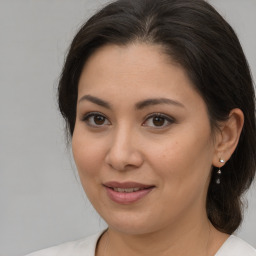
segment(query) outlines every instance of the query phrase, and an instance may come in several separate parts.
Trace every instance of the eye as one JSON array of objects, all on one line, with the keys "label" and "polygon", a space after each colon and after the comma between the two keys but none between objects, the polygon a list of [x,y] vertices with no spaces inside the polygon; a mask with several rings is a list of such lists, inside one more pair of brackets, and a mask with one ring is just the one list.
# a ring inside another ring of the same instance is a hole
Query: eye
[{"label": "eye", "polygon": [[148,116],[147,115],[146,121],[141,125],[155,128],[164,128],[170,125],[175,122],[175,120],[169,116],[159,113],[154,113],[156,114],[152,114]]},{"label": "eye", "polygon": [[99,127],[107,125],[109,125],[111,124],[107,118],[102,114],[97,112],[91,112],[89,113],[84,116],[82,120],[88,125],[94,127]]}]

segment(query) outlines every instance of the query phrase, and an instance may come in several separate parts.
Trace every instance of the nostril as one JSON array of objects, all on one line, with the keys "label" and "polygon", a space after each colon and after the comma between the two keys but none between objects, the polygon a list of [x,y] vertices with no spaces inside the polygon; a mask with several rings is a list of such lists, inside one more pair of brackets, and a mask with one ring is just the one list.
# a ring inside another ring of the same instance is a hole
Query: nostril
[{"label": "nostril", "polygon": [[105,161],[109,166],[115,170],[122,171],[130,169],[137,168],[141,166],[143,162],[143,158],[142,155],[135,151],[117,152],[110,151],[106,156]]}]

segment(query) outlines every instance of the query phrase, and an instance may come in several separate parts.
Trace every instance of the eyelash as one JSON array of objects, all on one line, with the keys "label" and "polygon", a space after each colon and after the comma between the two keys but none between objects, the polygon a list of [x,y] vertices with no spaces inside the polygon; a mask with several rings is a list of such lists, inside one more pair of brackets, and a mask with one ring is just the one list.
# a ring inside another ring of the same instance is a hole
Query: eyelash
[{"label": "eyelash", "polygon": [[[95,118],[96,116],[101,117],[105,118],[104,119],[104,123],[107,119],[108,120],[106,116],[103,114],[99,112],[89,112],[91,113],[87,113],[84,117],[83,115],[82,121],[84,121],[87,125],[92,127],[99,128],[103,126],[104,125],[90,124],[89,121],[92,116],[93,117]],[[112,124],[108,121],[109,123],[110,124],[106,124],[108,125]]]},{"label": "eyelash", "polygon": [[164,119],[165,124],[166,122],[168,123],[164,125],[157,127],[159,126],[147,126],[150,127],[154,127],[156,129],[163,129],[169,126],[174,123],[175,123],[175,119],[167,115],[160,113],[152,113],[147,116],[145,121],[144,121],[142,125],[145,126],[146,126],[145,123],[152,118],[160,118]]},{"label": "eyelash", "polygon": [[[151,127],[155,128],[156,129],[162,129],[166,127],[167,127],[173,123],[175,123],[175,119],[167,115],[160,113],[153,113],[151,114],[150,114],[146,117],[144,122],[143,122],[142,126]],[[91,113],[87,113],[82,119],[87,125],[96,128],[100,128],[104,126],[105,125],[111,125],[111,124],[107,117],[103,114],[99,112],[89,112]],[[147,122],[152,118],[162,118],[164,121],[165,125],[158,126],[154,126],[146,125],[146,121]],[[93,120],[94,124],[91,124],[90,122],[90,118],[93,117],[98,117],[96,116],[103,118],[104,120],[103,124],[95,124],[95,123]],[[104,124],[107,119],[108,123],[109,124]],[[166,123],[167,121],[167,125]]]}]

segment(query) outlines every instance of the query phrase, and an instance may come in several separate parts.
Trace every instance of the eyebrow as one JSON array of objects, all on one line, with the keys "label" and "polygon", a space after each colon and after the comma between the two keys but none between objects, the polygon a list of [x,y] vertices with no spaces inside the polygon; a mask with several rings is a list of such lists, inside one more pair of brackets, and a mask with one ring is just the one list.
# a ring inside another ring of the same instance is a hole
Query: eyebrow
[{"label": "eyebrow", "polygon": [[[167,98],[154,98],[150,99],[147,99],[139,102],[135,104],[135,109],[140,110],[147,107],[155,105],[164,104],[174,105],[176,106],[185,108],[185,106],[181,103],[177,101]],[[79,103],[86,100],[98,105],[104,107],[108,109],[112,109],[111,104],[97,97],[90,95],[85,95],[79,99],[78,103]]]},{"label": "eyebrow", "polygon": [[185,106],[181,103],[177,101],[167,98],[154,98],[150,99],[144,100],[143,101],[136,103],[135,107],[140,110],[146,107],[154,105],[162,104],[166,104],[173,105],[185,108]]},{"label": "eyebrow", "polygon": [[108,109],[111,109],[111,105],[107,102],[101,99],[94,96],[88,95],[84,95],[84,96],[80,98],[78,103],[79,103],[86,100],[98,105],[104,107]]}]

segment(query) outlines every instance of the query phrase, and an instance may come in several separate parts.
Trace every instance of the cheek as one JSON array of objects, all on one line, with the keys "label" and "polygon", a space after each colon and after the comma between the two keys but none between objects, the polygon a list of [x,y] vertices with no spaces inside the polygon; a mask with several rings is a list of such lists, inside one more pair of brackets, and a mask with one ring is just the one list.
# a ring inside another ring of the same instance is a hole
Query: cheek
[{"label": "cheek", "polygon": [[211,167],[211,164],[213,152],[213,148],[210,139],[210,133],[206,130],[201,131],[197,128],[189,131],[183,131],[181,130],[173,136],[172,135],[155,145],[155,148],[147,147],[150,157],[148,158],[154,170],[157,170],[158,174],[162,176],[162,180],[168,180],[170,184],[174,185],[175,182],[177,189],[187,186],[194,186],[194,184],[202,183],[203,184],[207,181]]},{"label": "cheek", "polygon": [[74,131],[72,139],[72,148],[74,160],[77,168],[81,183],[86,194],[89,200],[94,204],[95,200],[97,201],[98,192],[96,188],[99,183],[100,185],[100,179],[99,181],[101,167],[100,164],[102,161],[103,156],[101,154],[101,145],[97,144],[91,137],[86,135],[84,131],[79,132],[79,129]]},{"label": "cheek", "polygon": [[[174,217],[179,215],[183,211],[188,211],[190,207],[199,206],[198,209],[204,209],[204,204],[208,186],[209,176],[211,165],[211,148],[209,145],[207,136],[198,140],[198,138],[192,137],[183,133],[182,137],[177,136],[176,139],[163,142],[156,150],[151,150],[151,165],[155,173],[161,179],[158,179],[161,196],[161,201],[157,207],[162,207],[162,205],[169,205],[168,212],[169,215]],[[175,204],[175,210],[173,207]]]},{"label": "cheek", "polygon": [[90,178],[96,175],[100,169],[98,165],[99,165],[103,157],[102,153],[101,155],[102,150],[100,150],[103,146],[99,144],[101,143],[95,143],[95,140],[93,140],[83,132],[79,132],[78,128],[74,132],[72,140],[72,149],[75,162],[82,182],[85,178],[86,179]]}]

